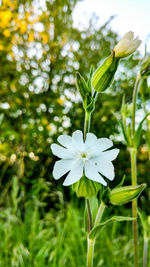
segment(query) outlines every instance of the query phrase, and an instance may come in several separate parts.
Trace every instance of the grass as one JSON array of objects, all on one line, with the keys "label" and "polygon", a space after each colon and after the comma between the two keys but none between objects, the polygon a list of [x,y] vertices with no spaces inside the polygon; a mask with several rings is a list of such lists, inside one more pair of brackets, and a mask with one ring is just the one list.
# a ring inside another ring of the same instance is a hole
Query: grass
[{"label": "grass", "polygon": [[[0,213],[0,266],[10,267],[49,267],[61,267],[65,266],[74,267],[86,267],[86,237],[83,220],[84,206],[82,200],[79,208],[72,200],[72,202],[64,205],[64,203],[60,203],[57,211],[51,208],[47,212],[43,212],[43,204],[38,198],[37,194],[32,196],[32,199],[25,204],[24,210],[21,210],[19,206],[18,186],[16,178],[14,177],[11,195],[12,197],[12,202],[10,206],[6,208],[1,208]],[[109,226],[105,227],[101,235],[97,239],[94,258],[94,266],[117,267],[133,266],[133,244],[131,238],[132,226],[130,221],[126,223],[115,223]],[[140,242],[139,246],[140,250],[140,266],[142,266],[142,260],[143,240],[140,232]],[[125,207],[122,210],[125,216],[130,210]]]}]

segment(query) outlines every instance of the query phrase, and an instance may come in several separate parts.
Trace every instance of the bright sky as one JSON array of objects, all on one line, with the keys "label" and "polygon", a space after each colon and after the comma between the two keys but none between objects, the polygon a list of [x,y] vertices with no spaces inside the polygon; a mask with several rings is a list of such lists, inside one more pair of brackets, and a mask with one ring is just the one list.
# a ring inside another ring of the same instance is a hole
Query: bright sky
[{"label": "bright sky", "polygon": [[91,17],[92,13],[96,13],[99,18],[99,25],[101,25],[107,21],[112,15],[117,15],[111,23],[111,26],[114,31],[118,32],[120,36],[129,31],[134,31],[136,36],[138,35],[142,41],[142,45],[139,47],[143,55],[144,53],[144,46],[146,42],[147,44],[148,51],[150,51],[150,0],[83,0],[77,4],[76,8],[73,15],[75,25],[83,24],[85,27],[87,24],[87,20]]}]

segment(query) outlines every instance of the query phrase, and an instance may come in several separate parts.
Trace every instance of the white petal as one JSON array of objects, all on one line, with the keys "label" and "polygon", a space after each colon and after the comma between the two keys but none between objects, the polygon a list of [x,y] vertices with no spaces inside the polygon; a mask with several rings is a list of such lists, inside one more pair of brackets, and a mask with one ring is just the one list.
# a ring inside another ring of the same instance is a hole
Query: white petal
[{"label": "white petal", "polygon": [[96,145],[97,141],[97,137],[93,134],[91,133],[87,133],[86,138],[85,145],[86,149],[90,148],[91,146]]},{"label": "white petal", "polygon": [[99,160],[102,160],[100,159],[108,161],[113,161],[117,156],[119,152],[119,149],[113,149],[111,150],[100,153],[102,154],[99,156]]},{"label": "white petal", "polygon": [[74,162],[74,160],[66,159],[62,160],[56,161],[55,166],[54,164],[53,175],[54,179],[56,179],[56,180],[63,176],[65,174],[69,171],[70,171]]},{"label": "white petal", "polygon": [[72,137],[72,141],[75,146],[76,147],[81,149],[82,150],[85,146],[83,142],[83,135],[82,131],[78,130],[77,130],[73,133]]},{"label": "white petal", "polygon": [[110,180],[113,180],[115,175],[114,171],[114,167],[112,163],[113,162],[107,161],[99,161],[101,162],[97,162],[97,168],[99,172]]},{"label": "white petal", "polygon": [[103,151],[113,146],[113,143],[110,139],[106,138],[100,138],[99,140],[98,138],[98,143],[101,149],[101,151]]},{"label": "white petal", "polygon": [[65,147],[71,149],[73,149],[72,139],[71,136],[65,135],[60,135],[57,140],[58,140],[59,143]]},{"label": "white petal", "polygon": [[70,159],[73,158],[73,152],[72,154],[70,150],[69,152],[69,150],[62,147],[54,143],[54,144],[51,145],[51,147],[53,154],[59,157],[60,158],[66,159]]},{"label": "white petal", "polygon": [[83,175],[83,162],[79,161],[76,161],[76,162],[70,172],[67,176],[63,184],[64,186],[68,186],[77,182]]},{"label": "white petal", "polygon": [[100,174],[98,173],[97,168],[92,162],[88,161],[85,165],[85,176],[91,180],[98,182],[106,186],[107,184],[106,182]]}]

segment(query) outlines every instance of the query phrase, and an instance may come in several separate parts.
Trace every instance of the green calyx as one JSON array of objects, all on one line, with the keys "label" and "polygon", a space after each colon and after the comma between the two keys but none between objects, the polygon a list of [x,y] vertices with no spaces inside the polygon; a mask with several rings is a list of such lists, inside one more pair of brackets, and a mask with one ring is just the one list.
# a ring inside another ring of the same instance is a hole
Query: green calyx
[{"label": "green calyx", "polygon": [[101,187],[102,186],[98,183],[89,179],[85,176],[83,176],[78,182],[72,185],[72,188],[76,193],[78,197],[82,197],[89,198],[93,196],[96,196]]},{"label": "green calyx", "polygon": [[118,67],[119,61],[120,60],[119,58],[115,58],[113,52],[104,62],[94,73],[92,79],[92,85],[95,90],[95,91],[100,92],[105,90],[110,86],[112,82],[116,71]]},{"label": "green calyx", "polygon": [[109,198],[109,202],[113,205],[122,205],[127,203],[140,196],[140,195],[145,188],[146,186],[146,184],[140,184],[142,185],[134,186],[126,186],[118,188],[113,189],[110,193]]}]

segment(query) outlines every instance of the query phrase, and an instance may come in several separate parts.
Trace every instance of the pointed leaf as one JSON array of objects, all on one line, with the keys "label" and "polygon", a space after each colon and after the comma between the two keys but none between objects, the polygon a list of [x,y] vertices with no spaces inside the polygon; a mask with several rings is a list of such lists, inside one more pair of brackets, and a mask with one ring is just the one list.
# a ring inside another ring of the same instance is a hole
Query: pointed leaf
[{"label": "pointed leaf", "polygon": [[86,83],[84,78],[83,78],[79,72],[77,72],[76,75],[76,82],[77,88],[84,102],[85,97],[88,92],[88,88],[87,83]]},{"label": "pointed leaf", "polygon": [[90,72],[87,84],[89,93],[93,92],[92,91],[92,82],[91,84],[92,76],[94,71],[93,66],[91,66],[90,71]]},{"label": "pointed leaf", "polygon": [[126,176],[124,175],[121,181],[115,188],[119,188],[123,186],[125,179]]},{"label": "pointed leaf", "polygon": [[138,147],[140,142],[140,139],[142,128],[143,123],[146,119],[149,114],[150,116],[150,113],[146,114],[146,115],[140,123],[135,133],[134,139],[134,143],[136,147]]},{"label": "pointed leaf", "polygon": [[103,228],[108,224],[115,222],[130,221],[136,220],[132,217],[118,216],[114,216],[104,222],[101,223],[97,225],[90,231],[89,236],[90,239],[94,240]]}]

